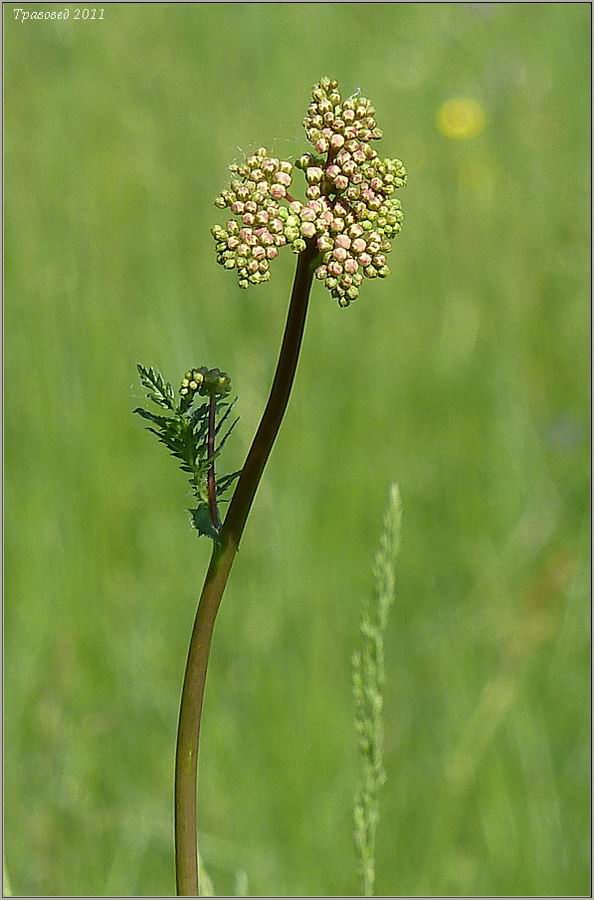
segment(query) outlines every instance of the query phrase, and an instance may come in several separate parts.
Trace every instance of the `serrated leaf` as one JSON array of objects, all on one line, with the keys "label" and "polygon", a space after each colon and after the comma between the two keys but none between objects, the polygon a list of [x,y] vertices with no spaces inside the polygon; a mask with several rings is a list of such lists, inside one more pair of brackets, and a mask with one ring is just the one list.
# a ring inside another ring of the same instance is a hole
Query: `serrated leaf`
[{"label": "serrated leaf", "polygon": [[147,368],[139,364],[137,366],[141,382],[146,389],[148,398],[157,404],[167,409],[173,409],[175,404],[173,399],[174,395],[172,386],[164,380],[163,376],[156,370],[152,366]]},{"label": "serrated leaf", "polygon": [[217,479],[216,490],[217,488],[217,496],[224,493],[228,490],[235,480],[239,478],[242,470],[239,470],[230,474]]},{"label": "serrated leaf", "polygon": [[199,536],[203,535],[209,537],[220,544],[220,537],[219,533],[213,526],[208,505],[202,502],[196,509],[189,509],[192,523],[198,532]]},{"label": "serrated leaf", "polygon": [[239,421],[239,417],[235,419],[221,440],[217,449],[217,452],[220,452],[224,446],[228,438],[235,427]]},{"label": "serrated leaf", "polygon": [[137,414],[146,419],[154,423],[154,424],[158,424],[161,428],[165,428],[170,420],[166,417],[154,414],[149,411],[139,407],[133,410],[133,414]]},{"label": "serrated leaf", "polygon": [[230,403],[223,402],[217,405],[217,414],[222,407],[227,407],[224,414],[223,414],[215,428],[215,434],[218,434],[219,432],[230,415],[232,410],[235,405],[237,401],[237,397]]}]

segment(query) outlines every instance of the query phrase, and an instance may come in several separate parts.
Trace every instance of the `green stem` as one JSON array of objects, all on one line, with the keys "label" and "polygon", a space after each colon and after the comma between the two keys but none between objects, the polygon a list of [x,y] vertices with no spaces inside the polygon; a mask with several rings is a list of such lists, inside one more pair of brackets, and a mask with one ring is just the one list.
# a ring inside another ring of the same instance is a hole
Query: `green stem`
[{"label": "green stem", "polygon": [[196,804],[198,747],[205,683],[213,628],[222,597],[247,519],[265,466],[280,427],[289,398],[296,371],[304,330],[316,255],[315,245],[309,244],[298,259],[284,335],[269,399],[247,457],[222,528],[220,545],[214,543],[212,556],[199,602],[190,642],[182,691],[177,739],[175,773],[175,851],[177,896],[198,896]]}]

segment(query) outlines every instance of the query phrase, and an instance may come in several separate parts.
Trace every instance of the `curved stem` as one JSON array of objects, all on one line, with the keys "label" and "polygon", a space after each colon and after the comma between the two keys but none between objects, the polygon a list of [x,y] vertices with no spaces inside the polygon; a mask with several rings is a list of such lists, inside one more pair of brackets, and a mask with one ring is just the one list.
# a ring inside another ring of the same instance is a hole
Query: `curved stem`
[{"label": "curved stem", "polygon": [[297,366],[302,341],[317,250],[314,244],[308,244],[307,248],[299,255],[283,339],[269,399],[247,457],[222,528],[220,544],[214,544],[212,556],[199,602],[190,642],[181,698],[175,762],[175,850],[177,894],[181,896],[198,896],[196,801],[198,745],[205,684],[213,628],[222,597],[256,491],[286,410]]}]

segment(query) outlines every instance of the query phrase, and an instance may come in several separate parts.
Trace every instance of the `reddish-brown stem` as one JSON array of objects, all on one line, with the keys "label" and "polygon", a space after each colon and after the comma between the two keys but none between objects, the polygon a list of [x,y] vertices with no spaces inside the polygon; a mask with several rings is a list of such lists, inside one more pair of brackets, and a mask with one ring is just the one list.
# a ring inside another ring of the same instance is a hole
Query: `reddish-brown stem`
[{"label": "reddish-brown stem", "polygon": [[296,371],[304,330],[317,250],[312,242],[299,256],[281,349],[269,399],[247,457],[220,534],[220,543],[214,543],[212,556],[200,599],[190,642],[181,699],[176,751],[175,778],[175,850],[177,894],[181,896],[198,896],[196,811],[197,766],[200,724],[210,647],[215,620],[234,559],[266,463],[278,432],[289,398]]}]

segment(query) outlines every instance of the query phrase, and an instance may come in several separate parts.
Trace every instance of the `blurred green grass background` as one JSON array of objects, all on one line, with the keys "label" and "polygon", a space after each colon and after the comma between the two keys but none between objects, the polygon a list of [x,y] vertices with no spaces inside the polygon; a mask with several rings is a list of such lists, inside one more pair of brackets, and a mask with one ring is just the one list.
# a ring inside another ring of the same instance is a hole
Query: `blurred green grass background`
[{"label": "blurred green grass background", "polygon": [[[349,673],[361,598],[371,587],[371,566],[389,483],[398,480],[405,508],[397,596],[387,640],[386,761],[388,771],[378,846],[377,894],[586,894],[589,889],[589,528],[589,4],[483,4],[126,4],[106,6],[104,21],[14,22],[13,6],[4,5],[5,49],[5,826],[7,867],[15,894],[167,894],[173,892],[171,772],[179,694],[191,622],[210,549],[188,529],[185,480],[130,413],[140,399],[135,363],[157,364],[175,382],[189,364],[219,365],[233,374],[242,419],[229,445],[229,466],[241,463],[266,399],[283,325],[294,259],[281,254],[269,285],[243,292],[215,262],[209,226],[221,218],[211,201],[228,180],[227,164],[261,144],[293,156],[306,148],[301,125],[312,83],[326,73],[373,98],[385,136],[380,152],[401,157],[409,169],[404,230],[395,243],[390,280],[366,284],[358,303],[342,312],[318,283],[314,289],[304,349],[289,411],[254,507],[218,621],[205,704],[199,810],[204,858],[219,894],[233,892],[238,876],[252,894],[357,894],[350,805],[358,774]],[[471,140],[452,140],[438,128],[439,110],[454,97],[473,98],[484,110],[485,128]]]}]

